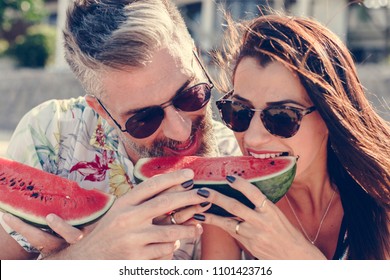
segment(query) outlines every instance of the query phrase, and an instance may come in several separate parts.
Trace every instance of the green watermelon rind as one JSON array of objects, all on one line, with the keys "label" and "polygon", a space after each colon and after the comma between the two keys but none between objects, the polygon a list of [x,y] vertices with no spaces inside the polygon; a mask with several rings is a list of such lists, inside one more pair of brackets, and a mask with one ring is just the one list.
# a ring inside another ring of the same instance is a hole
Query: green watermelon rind
[{"label": "green watermelon rind", "polygon": [[268,199],[274,203],[278,202],[287,192],[291,186],[293,181],[295,177],[297,165],[296,166],[296,162],[291,168],[282,173],[278,174],[274,177],[263,180],[251,180],[251,183],[260,189],[264,195],[266,195]]},{"label": "green watermelon rind", "polygon": [[[50,229],[47,223],[45,218],[41,217],[18,210],[8,204],[2,203],[0,201],[0,211],[11,214],[19,218],[25,222],[36,227],[44,229]],[[81,219],[66,220],[67,224],[79,228],[86,226],[95,222],[101,218],[112,206],[116,198],[115,196],[107,194],[108,200],[104,208],[99,211],[94,212],[93,214]],[[56,214],[60,217],[60,212]]]}]

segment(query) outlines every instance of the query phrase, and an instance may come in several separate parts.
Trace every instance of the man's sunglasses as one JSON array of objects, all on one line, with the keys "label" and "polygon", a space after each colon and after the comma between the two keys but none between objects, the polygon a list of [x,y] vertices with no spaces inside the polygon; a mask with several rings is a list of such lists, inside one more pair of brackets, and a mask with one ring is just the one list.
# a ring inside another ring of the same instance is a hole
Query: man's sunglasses
[{"label": "man's sunglasses", "polygon": [[158,130],[164,118],[164,108],[173,105],[178,110],[186,112],[193,112],[201,109],[209,102],[211,95],[211,90],[214,86],[210,77],[200,61],[196,53],[194,52],[195,57],[203,71],[209,83],[200,83],[195,85],[180,92],[172,98],[172,99],[157,106],[146,107],[138,111],[127,120],[125,124],[125,130],[120,125],[111,115],[99,99],[97,97],[97,100],[101,106],[122,132],[128,132],[132,137],[140,139],[148,137]]},{"label": "man's sunglasses", "polygon": [[289,138],[295,135],[299,129],[302,118],[317,109],[314,106],[304,109],[288,106],[270,106],[264,109],[257,109],[251,108],[239,102],[227,99],[233,95],[233,90],[226,94],[226,95],[216,102],[221,118],[227,127],[236,132],[243,132],[248,129],[253,116],[256,111],[260,112],[260,118],[264,126],[268,132],[275,136],[278,136],[284,138]]}]

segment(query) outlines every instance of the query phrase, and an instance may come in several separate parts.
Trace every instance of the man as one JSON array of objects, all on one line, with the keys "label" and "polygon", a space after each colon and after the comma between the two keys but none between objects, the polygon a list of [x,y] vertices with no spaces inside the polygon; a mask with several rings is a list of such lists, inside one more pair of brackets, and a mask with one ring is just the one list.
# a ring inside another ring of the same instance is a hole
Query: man
[{"label": "man", "polygon": [[[119,197],[107,214],[91,227],[81,230],[67,226],[60,218],[54,215],[48,215],[48,224],[66,241],[27,225],[8,214],[3,217],[3,225],[11,235],[0,229],[0,241],[2,246],[1,259],[34,258],[39,254],[42,258],[63,259],[160,259],[171,258],[176,249],[175,258],[193,258],[193,242],[202,232],[201,226],[187,222],[194,214],[208,209],[206,192],[191,190],[193,174],[190,169],[156,177],[134,187],[133,164],[141,157],[172,155],[218,155],[208,103],[213,85],[203,68],[194,50],[193,42],[176,7],[168,1],[154,0],[131,1],[89,0],[78,0],[71,4],[64,33],[66,58],[72,70],[85,88],[87,95],[76,99],[49,101],[35,108],[22,119],[11,140],[7,155],[11,158],[76,181],[84,188],[96,188],[115,194]],[[232,153],[237,149],[234,145],[221,153]],[[174,215],[166,216],[173,210],[178,210]],[[176,240],[182,240],[180,251]],[[226,137],[224,146],[230,142]]]}]

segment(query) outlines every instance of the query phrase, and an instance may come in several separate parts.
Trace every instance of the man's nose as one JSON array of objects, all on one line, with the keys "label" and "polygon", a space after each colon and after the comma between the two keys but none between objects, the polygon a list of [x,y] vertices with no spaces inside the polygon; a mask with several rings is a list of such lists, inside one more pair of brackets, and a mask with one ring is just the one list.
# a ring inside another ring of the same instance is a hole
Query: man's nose
[{"label": "man's nose", "polygon": [[169,106],[164,109],[165,115],[162,125],[162,129],[165,136],[170,139],[178,141],[186,141],[190,137],[191,133],[192,124],[192,120],[185,112],[177,111],[173,106]]}]

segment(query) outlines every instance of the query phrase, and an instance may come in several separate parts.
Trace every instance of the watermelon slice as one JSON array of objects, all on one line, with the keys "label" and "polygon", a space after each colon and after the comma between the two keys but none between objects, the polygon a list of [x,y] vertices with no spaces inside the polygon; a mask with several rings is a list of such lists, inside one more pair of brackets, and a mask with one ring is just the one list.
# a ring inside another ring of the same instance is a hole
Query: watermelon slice
[{"label": "watermelon slice", "polygon": [[0,210],[11,213],[29,223],[42,228],[48,228],[45,218],[49,213],[53,213],[59,216],[73,226],[82,226],[90,223],[96,220],[106,213],[115,200],[115,196],[96,190],[87,190],[82,188],[75,182],[37,169],[18,162],[0,158]]},{"label": "watermelon slice", "polygon": [[[141,158],[135,165],[134,174],[135,179],[138,183],[158,174],[166,173],[185,168],[193,169],[195,174],[194,181],[195,188],[208,187],[216,190],[224,194],[235,198],[253,209],[254,205],[240,192],[227,185],[226,176],[229,175],[241,176],[256,186],[266,195],[268,199],[275,203],[287,192],[291,185],[296,172],[296,158],[291,156],[287,156],[265,159],[260,159],[249,156],[229,157],[217,157],[213,158],[192,156],[186,156],[182,157]],[[231,216],[231,214],[216,205],[212,205],[208,212],[224,216]]]}]

